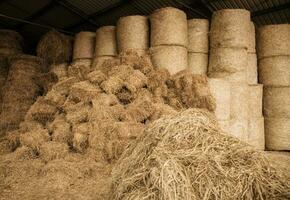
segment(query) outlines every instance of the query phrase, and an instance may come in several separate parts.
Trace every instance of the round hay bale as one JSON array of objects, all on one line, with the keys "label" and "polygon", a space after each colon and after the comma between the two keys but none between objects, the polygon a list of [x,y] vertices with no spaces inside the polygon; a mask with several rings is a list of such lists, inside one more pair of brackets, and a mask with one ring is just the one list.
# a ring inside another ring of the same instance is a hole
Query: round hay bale
[{"label": "round hay bale", "polygon": [[135,15],[131,16],[122,17],[118,20],[117,25],[117,41],[118,51],[119,53],[126,52],[126,51],[134,49],[145,50],[149,48],[149,22],[147,17],[145,16],[138,15]]},{"label": "round hay bale", "polygon": [[101,56],[116,56],[117,54],[117,50],[116,31],[116,27],[114,26],[104,26],[96,30],[96,36],[95,55],[96,57]]},{"label": "round hay bale", "polygon": [[237,83],[246,83],[247,81],[247,75],[244,71],[241,71],[233,73],[220,72],[208,73],[208,77],[213,78],[218,78],[226,80],[230,82]]},{"label": "round hay bale", "polygon": [[248,84],[257,84],[258,82],[258,74],[257,59],[257,55],[254,53],[248,53],[248,57],[247,74],[247,80]]},{"label": "round hay bale", "polygon": [[285,117],[289,117],[290,119],[290,87],[266,87],[264,88],[263,99],[263,112],[265,117],[269,117],[269,118],[273,117],[277,118],[281,117],[281,118]]},{"label": "round hay bale", "polygon": [[96,70],[100,69],[100,68],[104,63],[105,61],[116,58],[115,56],[98,56],[93,59],[91,68],[94,70]]},{"label": "round hay bale", "polygon": [[209,47],[209,21],[206,19],[189,19],[191,20],[187,20],[188,28],[188,50],[189,52],[200,53],[208,53]]},{"label": "round hay bale", "polygon": [[49,71],[55,74],[59,80],[65,77],[67,77],[68,73],[67,75],[68,71],[68,65],[67,63],[64,63],[60,64],[55,64],[50,66],[50,70]]},{"label": "round hay bale", "polygon": [[36,53],[37,51],[37,56],[43,58],[49,65],[53,64],[57,64],[70,61],[72,54],[72,41],[69,36],[67,36],[54,30],[52,30],[43,35],[39,41],[37,46]]},{"label": "round hay bale", "polygon": [[259,81],[266,86],[290,86],[290,56],[274,56],[276,57],[272,57],[264,58],[259,60]]},{"label": "round hay bale", "polygon": [[224,132],[229,133],[230,131],[230,121],[228,120],[218,120],[219,128]]},{"label": "round hay bale", "polygon": [[78,59],[90,59],[94,57],[96,33],[92,32],[78,32],[80,33],[76,34],[74,43],[73,52],[73,60]]},{"label": "round hay bale", "polygon": [[250,22],[249,31],[248,36],[249,34],[249,38],[248,42],[249,40],[248,49],[248,53],[252,53],[250,54],[256,53],[256,37],[255,28],[255,24],[252,22]]},{"label": "round hay bale", "polygon": [[11,49],[19,50],[21,52],[24,45],[23,41],[23,37],[17,32],[12,30],[4,29],[0,29],[0,48],[4,48]]},{"label": "round hay bale", "polygon": [[248,119],[238,118],[233,118],[231,119],[230,120],[230,128],[228,133],[233,136],[244,142],[248,141],[247,140],[248,132]]},{"label": "round hay bale", "polygon": [[153,12],[150,16],[151,28],[151,47],[153,47],[161,45],[177,45],[187,47],[188,45],[188,31],[186,14],[181,10],[171,7],[166,7],[164,8],[158,9]]},{"label": "round hay bale", "polygon": [[247,143],[253,146],[255,149],[260,150],[265,150],[265,139],[264,122],[264,118],[262,117],[258,117],[260,118],[250,118],[248,121],[248,132]]},{"label": "round hay bale", "polygon": [[246,74],[246,69],[248,65],[248,56],[247,51],[246,49],[238,48],[213,48],[210,50],[209,63],[209,67],[208,69],[209,73],[214,73],[218,72],[227,73],[233,73],[241,71],[244,71]]},{"label": "round hay bale", "polygon": [[218,120],[229,120],[230,118],[230,110],[231,94],[230,90],[231,88],[230,84],[228,81],[221,79],[210,78],[208,81],[211,93],[215,99],[216,103],[216,107],[215,114]]},{"label": "round hay bale", "polygon": [[249,85],[249,101],[248,99],[249,104],[248,109],[248,113],[250,118],[259,118],[263,116],[262,110],[263,104],[262,99],[263,101],[263,85],[261,84],[258,84],[254,85]]},{"label": "round hay bale", "polygon": [[210,35],[210,44],[211,48],[222,47],[226,47],[243,48],[247,49],[248,47],[250,38],[248,33],[250,24],[250,12],[244,9],[223,9],[214,12],[212,17]]},{"label": "round hay bale", "polygon": [[188,65],[187,50],[185,47],[177,46],[156,46],[158,47],[154,47],[150,48],[150,53],[153,65],[157,68],[164,68],[168,70],[171,74],[174,74],[178,72],[188,68]]},{"label": "round hay bale", "polygon": [[194,75],[195,74],[201,74],[205,75],[207,74],[208,60],[208,54],[204,53],[193,53],[189,52],[188,55],[188,67]]},{"label": "round hay bale", "polygon": [[75,59],[72,64],[68,67],[68,76],[71,77],[75,77],[81,80],[84,80],[89,72],[90,74],[92,61],[91,59]]},{"label": "round hay bale", "polygon": [[280,24],[278,25],[268,25],[260,27],[258,31],[257,42],[258,57],[259,59],[272,56],[288,55],[289,57],[290,53],[290,25],[288,24]]},{"label": "round hay bale", "polygon": [[1,48],[0,46],[0,54],[3,55],[9,56],[10,55],[18,54],[22,53],[22,50],[18,49],[10,48]]},{"label": "round hay bale", "polygon": [[269,150],[290,150],[290,118],[265,118],[265,131],[266,149]]},{"label": "round hay bale", "polygon": [[231,95],[230,112],[230,117],[236,119],[246,119],[248,118],[249,92],[249,87],[247,84],[235,83],[231,83],[231,87],[230,91]]}]

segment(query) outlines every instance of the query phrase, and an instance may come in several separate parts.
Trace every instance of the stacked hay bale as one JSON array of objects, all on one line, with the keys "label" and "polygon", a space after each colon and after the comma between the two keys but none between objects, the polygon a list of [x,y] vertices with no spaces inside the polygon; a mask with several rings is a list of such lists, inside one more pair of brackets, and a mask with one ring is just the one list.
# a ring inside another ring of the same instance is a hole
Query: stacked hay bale
[{"label": "stacked hay bale", "polygon": [[264,26],[259,29],[258,38],[259,77],[260,83],[264,84],[263,109],[265,117],[265,126],[266,148],[270,150],[290,150],[290,100],[290,67],[290,24],[282,24],[280,25],[270,25]]},{"label": "stacked hay bale", "polygon": [[94,69],[96,69],[103,64],[104,61],[108,59],[111,59],[117,56],[117,50],[116,31],[116,27],[114,26],[104,26],[98,29],[97,29],[96,33],[95,52],[95,56],[93,60],[92,67]]},{"label": "stacked hay bale", "polygon": [[95,47],[96,33],[92,32],[79,32],[75,37],[73,52],[73,60],[72,64],[68,67],[68,75],[73,76],[78,76],[80,73],[80,77],[84,76],[84,74],[86,74],[90,71],[93,58],[94,58]]},{"label": "stacked hay bale", "polygon": [[3,89],[3,96],[2,111],[0,116],[0,120],[1,135],[5,134],[6,131],[17,129],[20,122],[23,121],[25,115],[29,108],[34,102],[36,98],[41,93],[39,86],[35,82],[34,78],[40,73],[43,68],[43,60],[37,57],[28,55],[18,55],[10,58],[10,67],[8,76],[7,80]]},{"label": "stacked hay bale", "polygon": [[70,62],[72,55],[72,38],[68,36],[58,32],[54,30],[48,32],[44,35],[42,37],[39,41],[37,47],[37,56],[44,59],[47,63],[49,65],[65,63]]},{"label": "stacked hay bale", "polygon": [[147,16],[134,15],[132,16],[121,17],[118,21],[117,24],[117,40],[118,52],[121,53],[126,53],[127,51],[131,51],[133,50],[139,54],[140,55],[144,55],[148,49],[149,47],[149,22]]},{"label": "stacked hay bale", "polygon": [[167,7],[156,10],[150,15],[151,29],[151,46],[150,51],[151,57],[153,64],[156,68],[164,68],[168,70],[172,75],[178,72],[188,68],[188,57],[187,53],[188,41],[188,31],[186,14],[181,10],[171,7]]},{"label": "stacked hay bale", "polygon": [[208,62],[209,40],[208,34],[209,32],[209,21],[205,19],[192,19],[187,21],[188,25],[188,66],[190,70],[191,70],[193,74],[202,74],[206,75],[207,73]]},{"label": "stacked hay bale", "polygon": [[[247,84],[257,84],[257,72],[254,70],[248,70],[249,62],[249,57],[254,57],[255,47],[255,32],[250,20],[250,12],[242,9],[225,9],[217,11],[213,14],[210,35],[210,52],[208,74],[210,78],[217,78],[229,81],[230,85],[230,114],[228,119],[218,117],[218,121],[228,121],[230,132],[237,137],[244,141],[249,141],[249,137],[248,132],[249,122],[256,121],[260,122],[262,117],[261,108],[253,107],[254,110],[250,111],[256,113],[260,112],[253,120],[252,117],[248,112],[251,98],[250,93],[257,92],[254,94],[261,98],[260,89],[255,89],[262,86],[250,86]],[[213,88],[222,96],[224,92],[219,88]],[[258,102],[254,103],[256,106],[262,100],[258,98]],[[254,64],[250,64],[252,69],[256,67]],[[263,126],[260,127],[259,132],[262,133]],[[258,125],[251,125],[250,126],[258,127]],[[260,120],[255,120],[257,116]],[[258,138],[262,138],[262,136],[257,136]],[[264,143],[261,139],[260,143]],[[253,96],[253,101],[256,100]]]}]

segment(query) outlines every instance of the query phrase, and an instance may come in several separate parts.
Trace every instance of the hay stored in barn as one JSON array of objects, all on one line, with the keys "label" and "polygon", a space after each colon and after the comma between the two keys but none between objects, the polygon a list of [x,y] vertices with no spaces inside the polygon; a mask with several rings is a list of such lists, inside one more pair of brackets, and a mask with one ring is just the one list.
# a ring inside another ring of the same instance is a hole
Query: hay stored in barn
[{"label": "hay stored in barn", "polygon": [[193,53],[189,52],[188,55],[188,67],[192,72],[194,74],[201,74],[205,75],[207,74],[208,62],[208,54],[204,53]]},{"label": "hay stored in barn", "polygon": [[189,19],[191,20],[187,20],[188,28],[188,50],[189,52],[198,53],[203,53],[207,54],[209,50],[209,21],[206,19]]},{"label": "hay stored in barn", "polygon": [[265,150],[265,135],[264,122],[264,118],[262,117],[258,117],[260,118],[249,118],[248,125],[248,132],[247,143],[253,146],[255,149],[260,150]]},{"label": "hay stored in barn", "polygon": [[116,31],[116,27],[114,26],[104,26],[102,27],[97,29],[96,34],[95,53],[95,57],[102,56],[116,56],[117,54],[117,50]]},{"label": "hay stored in barn", "polygon": [[249,43],[247,48],[248,52],[249,53],[253,54],[256,53],[256,37],[255,24],[252,22],[250,22],[249,31],[248,36],[249,34]]},{"label": "hay stored in barn", "polygon": [[262,113],[263,105],[263,85],[261,84],[258,84],[254,85],[249,85],[248,92],[249,92],[248,97],[249,97],[248,102],[248,114],[249,118],[259,118],[263,116],[263,111]]},{"label": "hay stored in barn", "polygon": [[95,45],[96,33],[92,32],[85,32],[85,31],[77,34],[75,37],[73,49],[73,60],[78,59],[92,59],[94,56],[95,49]]},{"label": "hay stored in barn", "polygon": [[257,84],[258,82],[258,72],[257,59],[257,55],[254,53],[248,53],[248,57],[247,74],[247,80],[248,84]]},{"label": "hay stored in barn", "polygon": [[[24,45],[23,37],[17,32],[12,30],[4,29],[0,29],[0,45],[1,53],[6,55],[10,55],[18,53],[21,53]],[[6,52],[4,51],[7,50]],[[2,50],[3,48],[3,52]]]},{"label": "hay stored in barn", "polygon": [[183,11],[172,7],[166,7],[154,11],[150,16],[151,31],[150,38],[151,47],[154,47],[162,45],[173,45],[182,46],[186,48],[187,48],[188,44],[188,31],[186,15]]},{"label": "hay stored in barn", "polygon": [[72,54],[72,43],[73,41],[71,37],[58,32],[54,30],[47,32],[46,34],[42,36],[37,45],[37,56],[44,59],[49,65],[55,64],[59,64],[63,63],[68,62],[71,60]]}]

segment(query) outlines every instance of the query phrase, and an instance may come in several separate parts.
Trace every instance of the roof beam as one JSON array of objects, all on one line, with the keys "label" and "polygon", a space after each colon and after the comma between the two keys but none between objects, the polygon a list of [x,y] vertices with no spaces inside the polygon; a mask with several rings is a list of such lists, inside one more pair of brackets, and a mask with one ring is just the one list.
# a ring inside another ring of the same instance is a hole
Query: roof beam
[{"label": "roof beam", "polygon": [[251,14],[252,17],[256,17],[270,13],[276,12],[282,10],[289,9],[290,7],[290,3],[284,3],[286,4],[282,4],[277,6],[271,7],[266,9],[253,12]]},{"label": "roof beam", "polygon": [[[134,0],[121,0],[121,1],[114,4],[112,4],[109,6],[88,16],[87,20],[90,20],[97,17],[105,14],[112,11],[113,10],[125,5],[126,5]],[[67,30],[71,30],[76,28],[86,23],[87,21],[85,20],[83,20],[71,26],[64,28]]]}]

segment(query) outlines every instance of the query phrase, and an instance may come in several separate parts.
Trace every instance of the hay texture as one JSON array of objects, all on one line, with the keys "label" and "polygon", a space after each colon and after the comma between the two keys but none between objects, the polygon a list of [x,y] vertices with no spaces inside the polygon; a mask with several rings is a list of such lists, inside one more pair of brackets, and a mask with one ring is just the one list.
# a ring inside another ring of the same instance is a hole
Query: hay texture
[{"label": "hay texture", "polygon": [[70,37],[58,32],[54,30],[47,32],[46,34],[42,36],[37,45],[37,50],[36,48],[37,56],[43,58],[49,65],[54,64],[58,64],[70,61],[72,56],[72,40]]},{"label": "hay texture", "polygon": [[87,75],[91,70],[92,60],[90,59],[75,59],[68,68],[68,76],[73,77],[74,77],[80,80],[84,80]]},{"label": "hay texture", "polygon": [[248,119],[246,118],[231,118],[230,121],[230,129],[229,134],[239,139],[240,141],[247,142],[248,134]]},{"label": "hay texture", "polygon": [[151,33],[150,37],[151,47],[155,47],[161,45],[176,45],[186,47],[188,46],[188,31],[186,14],[181,10],[171,7],[167,7],[159,9],[156,10],[150,15]]},{"label": "hay texture", "polygon": [[229,82],[225,80],[221,79],[211,78],[209,80],[209,85],[211,94],[212,94],[215,99],[216,103],[215,116],[216,116],[218,120],[229,120],[230,118],[231,91],[231,87]]},{"label": "hay texture", "polygon": [[188,67],[192,72],[194,74],[201,74],[205,75],[207,74],[208,60],[208,54],[204,53],[193,53],[189,52],[188,55]]},{"label": "hay texture", "polygon": [[149,22],[147,16],[134,15],[132,16],[121,17],[118,21],[117,24],[117,40],[118,52],[120,53],[125,52],[129,50],[142,50],[140,51],[147,50],[149,47]]},{"label": "hay texture", "polygon": [[0,44],[1,54],[10,55],[18,53],[21,53],[24,45],[23,38],[18,32],[12,30],[4,29],[0,29]]},{"label": "hay texture", "polygon": [[265,131],[266,149],[269,150],[285,150],[289,151],[290,149],[290,142],[289,138],[290,130],[290,119],[288,118],[281,118],[276,117],[272,118],[265,118]]},{"label": "hay texture", "polygon": [[228,120],[218,120],[218,123],[219,127],[222,131],[227,133],[230,132],[230,121]]},{"label": "hay texture", "polygon": [[185,47],[177,46],[158,46],[154,47],[150,47],[150,53],[153,65],[157,68],[162,68],[166,69],[172,74],[174,74],[178,72],[188,68],[188,57],[187,50]]},{"label": "hay texture", "polygon": [[73,60],[78,59],[91,59],[94,57],[95,47],[96,33],[92,32],[78,32],[80,33],[76,34],[74,43],[73,52]]},{"label": "hay texture", "polygon": [[290,74],[289,70],[290,62],[290,56],[273,56],[275,57],[271,57],[260,59],[259,62],[259,81],[266,86],[290,86]]},{"label": "hay texture", "polygon": [[198,53],[208,53],[209,49],[209,21],[206,19],[189,19],[191,20],[187,20],[188,28],[188,50],[189,52]]},{"label": "hay texture", "polygon": [[257,59],[257,55],[254,53],[248,53],[248,57],[247,74],[247,80],[248,84],[257,84],[258,82],[258,72]]},{"label": "hay texture", "polygon": [[143,135],[125,151],[113,170],[112,174],[114,187],[111,199],[205,199],[280,199],[287,198],[288,189],[279,173],[274,172],[262,154],[253,150],[247,145],[228,135],[221,134],[213,115],[202,110],[194,109],[189,110],[162,118],[156,121],[146,129]]},{"label": "hay texture", "polygon": [[248,92],[249,92],[248,97],[249,97],[248,102],[248,116],[251,118],[258,118],[262,117],[263,97],[263,85],[261,84],[258,84],[254,85],[249,85]]},{"label": "hay texture", "polygon": [[242,9],[223,9],[214,12],[212,17],[210,33],[210,45],[212,48],[223,47],[243,48],[247,49],[249,45],[250,35],[249,37],[250,16],[250,12],[246,10]]},{"label": "hay texture", "polygon": [[248,42],[249,40],[248,48],[247,48],[249,53],[253,54],[256,53],[256,39],[255,24],[252,22],[250,22],[249,28],[249,32],[248,34],[249,38]]},{"label": "hay texture", "polygon": [[117,50],[116,31],[116,27],[114,26],[104,26],[98,29],[97,28],[96,34],[95,53],[95,55],[96,57],[101,56],[116,56],[117,54]]},{"label": "hay texture", "polygon": [[49,68],[49,72],[50,72],[56,75],[59,81],[60,80],[64,78],[67,77],[68,73],[68,64],[66,63],[61,63],[63,64],[58,64],[50,65]]},{"label": "hay texture", "polygon": [[263,99],[263,112],[265,117],[285,117],[290,118],[290,100],[289,102],[290,96],[290,87],[266,87],[264,88]]},{"label": "hay texture", "polygon": [[289,56],[290,54],[290,25],[288,24],[281,24],[277,25],[268,25],[260,27],[258,30],[257,40],[258,40],[257,44],[258,56],[259,59],[267,57],[276,56],[286,55]]},{"label": "hay texture", "polygon": [[250,118],[248,122],[248,132],[247,143],[253,146],[255,149],[260,150],[265,150],[265,137],[264,122],[264,118],[262,117],[258,117],[260,118]]},{"label": "hay texture", "polygon": [[247,84],[235,83],[231,83],[231,87],[230,91],[231,95],[230,112],[230,117],[233,118],[242,119],[246,119],[248,118],[248,114],[249,96],[249,87]]}]

